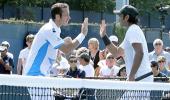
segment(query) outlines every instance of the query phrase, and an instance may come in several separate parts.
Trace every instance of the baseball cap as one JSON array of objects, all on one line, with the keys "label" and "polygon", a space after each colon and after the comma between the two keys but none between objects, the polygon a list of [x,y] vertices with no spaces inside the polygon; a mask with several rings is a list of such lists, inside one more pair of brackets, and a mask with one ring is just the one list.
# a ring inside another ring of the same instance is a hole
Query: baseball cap
[{"label": "baseball cap", "polygon": [[0,52],[6,50],[7,48],[8,47],[2,46],[0,46]]},{"label": "baseball cap", "polygon": [[157,66],[158,67],[159,66],[157,62],[155,61],[151,61],[151,67],[153,67]]},{"label": "baseball cap", "polygon": [[106,55],[106,59],[111,56],[113,56],[110,52]]},{"label": "baseball cap", "polygon": [[8,41],[4,41],[0,44],[3,46],[7,46],[8,49],[10,47],[10,45]]},{"label": "baseball cap", "polygon": [[109,38],[110,41],[118,42],[118,37],[114,35],[111,35]]},{"label": "baseball cap", "polygon": [[134,7],[130,5],[125,5],[119,10],[115,10],[113,11],[114,13],[119,15],[122,14],[127,14],[132,16],[135,17],[138,15],[139,15],[139,14],[138,10]]}]

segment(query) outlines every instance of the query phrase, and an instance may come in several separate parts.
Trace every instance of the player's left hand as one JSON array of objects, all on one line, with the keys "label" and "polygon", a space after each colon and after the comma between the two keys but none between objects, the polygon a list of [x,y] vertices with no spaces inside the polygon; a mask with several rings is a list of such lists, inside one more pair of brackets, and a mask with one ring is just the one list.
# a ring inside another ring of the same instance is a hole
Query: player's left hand
[{"label": "player's left hand", "polygon": [[102,20],[101,24],[100,25],[100,36],[102,37],[106,35],[106,25],[105,20]]}]

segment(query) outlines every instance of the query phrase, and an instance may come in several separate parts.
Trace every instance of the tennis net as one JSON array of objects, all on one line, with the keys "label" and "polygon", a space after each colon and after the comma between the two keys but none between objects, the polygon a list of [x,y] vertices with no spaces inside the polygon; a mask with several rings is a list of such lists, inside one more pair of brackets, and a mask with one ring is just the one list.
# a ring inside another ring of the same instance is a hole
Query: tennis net
[{"label": "tennis net", "polygon": [[85,79],[63,78],[39,77],[24,76],[14,75],[0,75],[0,100],[170,100],[170,84],[168,83],[160,83],[138,82],[116,81],[110,80],[101,80]]}]

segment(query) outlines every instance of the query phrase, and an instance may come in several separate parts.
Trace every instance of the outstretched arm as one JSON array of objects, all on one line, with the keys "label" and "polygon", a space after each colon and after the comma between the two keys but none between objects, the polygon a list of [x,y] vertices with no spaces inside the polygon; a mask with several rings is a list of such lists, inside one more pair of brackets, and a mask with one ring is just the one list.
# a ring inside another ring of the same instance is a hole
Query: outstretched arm
[{"label": "outstretched arm", "polygon": [[70,52],[80,45],[81,43],[84,39],[87,34],[88,30],[88,18],[85,18],[83,24],[82,22],[81,32],[73,41],[70,37],[66,37],[64,40],[64,43],[59,49],[66,54]]},{"label": "outstretched arm", "polygon": [[124,51],[121,47],[118,47],[113,44],[108,38],[107,34],[106,33],[106,25],[105,20],[102,20],[102,22],[100,26],[100,35],[102,39],[103,40],[106,47],[109,51],[109,52],[113,53],[112,54],[115,58],[123,55]]}]

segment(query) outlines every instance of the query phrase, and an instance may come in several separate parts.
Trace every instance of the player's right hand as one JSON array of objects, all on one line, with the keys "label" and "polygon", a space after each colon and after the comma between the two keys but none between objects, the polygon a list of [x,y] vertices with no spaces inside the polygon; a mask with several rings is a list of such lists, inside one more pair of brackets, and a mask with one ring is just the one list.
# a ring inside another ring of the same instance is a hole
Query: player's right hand
[{"label": "player's right hand", "polygon": [[88,30],[88,18],[85,18],[83,24],[82,22],[81,33],[83,33],[86,37]]},{"label": "player's right hand", "polygon": [[64,40],[65,44],[69,44],[72,43],[72,38],[71,37],[68,37],[64,38]]}]

